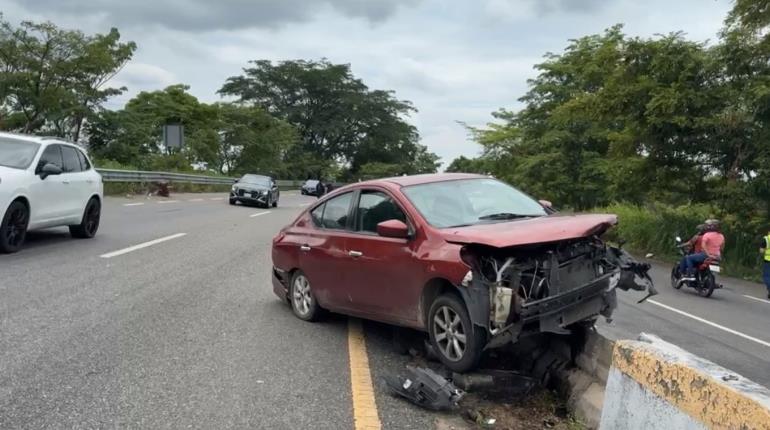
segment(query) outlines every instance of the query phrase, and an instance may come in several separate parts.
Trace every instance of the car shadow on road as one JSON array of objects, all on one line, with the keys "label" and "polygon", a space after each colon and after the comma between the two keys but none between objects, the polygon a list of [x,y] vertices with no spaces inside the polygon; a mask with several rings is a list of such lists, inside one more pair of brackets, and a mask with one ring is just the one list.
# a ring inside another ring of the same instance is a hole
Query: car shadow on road
[{"label": "car shadow on road", "polygon": [[66,228],[55,228],[45,230],[33,231],[27,233],[24,245],[24,249],[27,250],[35,248],[40,248],[64,242],[71,242],[75,240],[69,233]]}]

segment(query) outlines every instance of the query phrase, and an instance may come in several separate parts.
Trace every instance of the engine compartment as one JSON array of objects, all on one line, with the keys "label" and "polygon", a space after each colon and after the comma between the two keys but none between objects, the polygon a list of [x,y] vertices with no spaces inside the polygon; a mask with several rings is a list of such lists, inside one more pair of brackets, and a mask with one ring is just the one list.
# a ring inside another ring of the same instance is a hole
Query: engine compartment
[{"label": "engine compartment", "polygon": [[608,245],[597,236],[584,238],[506,248],[499,248],[478,244],[468,244],[462,248],[461,257],[472,270],[463,282],[465,298],[474,324],[485,328],[488,334],[488,347],[495,347],[517,339],[523,334],[541,332],[567,334],[571,325],[583,322],[593,323],[600,315],[610,319],[616,306],[616,289],[626,290],[649,291],[643,300],[657,293],[648,274],[649,265],[637,261],[621,248]]}]

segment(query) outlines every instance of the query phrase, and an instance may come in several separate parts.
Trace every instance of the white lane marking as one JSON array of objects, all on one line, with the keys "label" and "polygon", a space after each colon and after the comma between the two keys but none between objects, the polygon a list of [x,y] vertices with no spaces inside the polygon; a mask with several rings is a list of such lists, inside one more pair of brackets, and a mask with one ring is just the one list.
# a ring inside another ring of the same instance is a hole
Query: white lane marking
[{"label": "white lane marking", "polygon": [[99,257],[104,258],[111,258],[132,252],[141,249],[148,247],[167,241],[175,239],[184,236],[188,233],[178,233],[176,234],[159,238],[154,240],[135,245],[133,246],[105,254],[104,254]]},{"label": "white lane marking", "polygon": [[270,213],[272,212],[270,211],[263,211],[265,212],[260,212],[252,214],[249,216],[252,218],[256,217]]},{"label": "white lane marking", "polygon": [[224,200],[224,197],[219,197],[215,198],[210,198],[211,201],[215,201]]},{"label": "white lane marking", "polygon": [[166,201],[159,201],[156,203],[160,204],[177,203],[180,201],[176,200],[168,200]]},{"label": "white lane marking", "polygon": [[770,348],[770,342],[765,341],[745,334],[735,330],[728,328],[691,314],[653,300],[648,299],[646,302],[659,306],[663,308],[695,320],[732,334],[757,343],[766,347]]},{"label": "white lane marking", "polygon": [[202,198],[193,198],[195,199],[190,199],[187,201],[194,202],[199,202],[205,200]]},{"label": "white lane marking", "polygon": [[743,295],[744,297],[761,302],[765,303],[770,304],[770,300],[767,300],[755,297],[748,295]]},{"label": "white lane marking", "polygon": [[128,206],[126,207],[133,206],[140,206],[146,204],[144,203],[125,203],[127,204],[123,204],[123,206]]}]

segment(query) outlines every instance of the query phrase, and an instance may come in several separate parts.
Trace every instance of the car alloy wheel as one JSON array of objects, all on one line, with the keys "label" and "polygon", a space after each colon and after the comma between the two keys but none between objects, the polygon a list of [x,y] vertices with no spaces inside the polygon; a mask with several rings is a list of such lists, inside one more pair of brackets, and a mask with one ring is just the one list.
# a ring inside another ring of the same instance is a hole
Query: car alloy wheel
[{"label": "car alloy wheel", "polygon": [[294,275],[291,282],[291,287],[289,292],[293,313],[299,318],[306,321],[314,321],[318,316],[320,307],[317,304],[312,292],[310,283],[308,279],[302,272],[298,271]]},{"label": "car alloy wheel", "polygon": [[450,360],[455,361],[461,360],[464,356],[467,344],[467,340],[464,328],[458,314],[447,306],[441,306],[433,319],[435,340],[444,356]]},{"label": "car alloy wheel", "polygon": [[22,202],[14,201],[9,207],[0,226],[0,234],[3,234],[0,238],[0,251],[7,252],[15,252],[19,250],[25,241],[29,217],[29,212],[26,206]]},{"label": "car alloy wheel", "polygon": [[88,203],[85,210],[80,224],[69,227],[71,235],[76,238],[82,238],[84,239],[93,238],[98,230],[100,224],[101,204],[97,198],[92,198]]},{"label": "car alloy wheel", "polygon": [[456,372],[465,372],[476,367],[481,358],[486,339],[486,334],[483,328],[473,326],[465,305],[461,298],[454,294],[443,294],[434,301],[428,314],[427,326],[434,351],[442,363],[450,369]]}]

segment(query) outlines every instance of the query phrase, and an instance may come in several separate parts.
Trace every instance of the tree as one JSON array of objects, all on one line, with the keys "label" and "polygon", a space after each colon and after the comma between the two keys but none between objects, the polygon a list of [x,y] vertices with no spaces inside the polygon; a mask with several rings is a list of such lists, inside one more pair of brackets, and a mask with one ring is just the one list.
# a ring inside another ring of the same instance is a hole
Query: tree
[{"label": "tree", "polygon": [[50,22],[41,23],[23,22],[19,27],[15,27],[0,17],[0,102],[2,106],[0,125],[3,129],[32,133],[44,133],[79,140],[84,122],[101,109],[102,104],[112,96],[122,93],[126,89],[106,87],[107,82],[115,75],[132,56],[136,46],[133,42],[121,43],[119,32],[113,28],[107,35],[97,34],[89,37],[78,31],[60,29]]},{"label": "tree", "polygon": [[299,132],[302,146],[294,154],[299,158],[305,158],[301,152],[331,163],[346,165],[352,177],[365,165],[372,162],[399,165],[401,170],[415,170],[410,164],[418,155],[426,160],[418,144],[419,136],[416,129],[403,119],[415,110],[409,102],[396,99],[391,91],[371,90],[360,80],[353,76],[348,64],[333,64],[325,60],[317,61],[286,61],[275,64],[266,60],[251,62],[252,67],[246,68],[243,75],[229,78],[219,92],[224,95],[237,97],[239,102],[260,107],[269,113],[295,126]]}]

